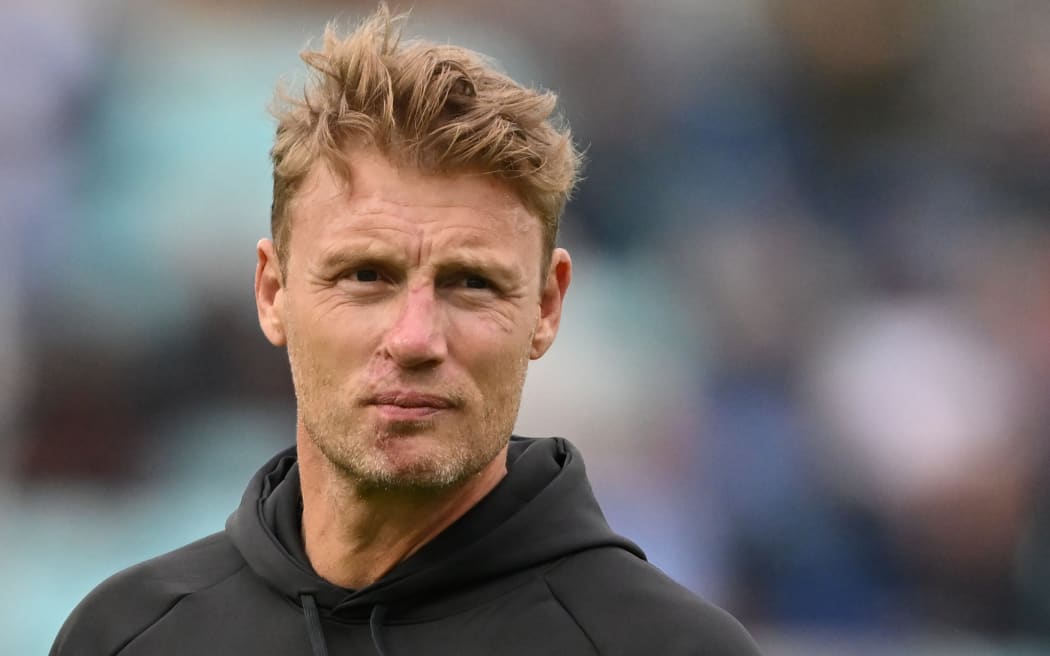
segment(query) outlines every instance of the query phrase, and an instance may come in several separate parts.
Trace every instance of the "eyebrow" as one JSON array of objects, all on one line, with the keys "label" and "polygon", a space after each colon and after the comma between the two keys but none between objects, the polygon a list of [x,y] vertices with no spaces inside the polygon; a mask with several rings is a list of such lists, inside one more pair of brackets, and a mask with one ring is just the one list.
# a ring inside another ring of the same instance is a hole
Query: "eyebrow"
[{"label": "eyebrow", "polygon": [[391,262],[401,265],[406,261],[402,252],[396,248],[390,248],[378,241],[367,239],[361,239],[342,244],[323,253],[317,262],[322,271],[328,271],[371,262]]},{"label": "eyebrow", "polygon": [[505,283],[513,283],[524,279],[525,273],[520,266],[508,265],[495,258],[484,255],[478,255],[467,252],[459,252],[435,260],[436,268],[440,271],[451,271],[464,270],[481,272]]},{"label": "eyebrow", "polygon": [[[371,240],[345,243],[323,254],[317,262],[320,271],[326,273],[336,272],[352,266],[391,264],[400,267],[407,267],[406,257],[400,249],[387,247]],[[516,284],[524,280],[526,273],[522,267],[506,264],[498,258],[464,249],[444,256],[439,256],[433,259],[432,263],[439,275],[457,271],[468,271],[477,272],[504,284]]]}]

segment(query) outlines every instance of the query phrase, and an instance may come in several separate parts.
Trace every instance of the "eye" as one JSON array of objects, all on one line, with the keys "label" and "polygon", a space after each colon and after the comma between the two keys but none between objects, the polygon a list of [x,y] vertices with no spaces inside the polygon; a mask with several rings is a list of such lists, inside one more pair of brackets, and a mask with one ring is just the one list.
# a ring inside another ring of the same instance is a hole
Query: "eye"
[{"label": "eye", "polygon": [[374,282],[379,279],[379,275],[377,271],[372,269],[359,269],[351,273],[349,277],[358,282]]},{"label": "eye", "polygon": [[463,280],[464,286],[471,289],[487,289],[491,287],[490,281],[482,276],[472,274],[470,275],[466,275]]}]

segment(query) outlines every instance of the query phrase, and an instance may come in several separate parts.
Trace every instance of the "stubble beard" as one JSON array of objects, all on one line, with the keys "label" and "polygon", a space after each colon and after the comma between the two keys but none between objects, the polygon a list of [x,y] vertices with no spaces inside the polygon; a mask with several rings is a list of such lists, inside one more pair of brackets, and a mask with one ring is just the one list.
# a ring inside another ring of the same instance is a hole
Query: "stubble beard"
[{"label": "stubble beard", "polygon": [[[348,406],[346,397],[326,398],[326,393],[339,388],[315,363],[291,361],[297,398],[299,419],[308,437],[334,469],[360,492],[434,492],[458,486],[479,473],[497,457],[507,444],[517,417],[528,361],[527,355],[503,372],[500,392],[475,414],[476,419],[463,417],[461,433],[440,434],[442,422],[457,421],[455,416],[400,422],[383,427],[367,425],[367,408]],[[406,456],[396,442],[426,433],[441,441],[436,447],[430,446],[425,454],[414,453]],[[468,399],[464,406],[444,412],[463,413],[473,411]]]}]

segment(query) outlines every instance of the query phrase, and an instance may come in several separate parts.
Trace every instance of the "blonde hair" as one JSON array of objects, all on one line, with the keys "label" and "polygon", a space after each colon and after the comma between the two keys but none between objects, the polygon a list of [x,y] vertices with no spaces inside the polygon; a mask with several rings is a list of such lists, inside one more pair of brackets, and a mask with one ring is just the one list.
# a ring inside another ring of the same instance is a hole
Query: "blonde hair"
[{"label": "blonde hair", "polygon": [[553,116],[556,94],[525,88],[498,71],[479,54],[464,48],[421,41],[400,42],[400,28],[405,16],[392,16],[384,3],[348,36],[340,37],[331,22],[326,28],[321,49],[303,51],[300,56],[312,71],[301,97],[293,98],[279,90],[272,114],[278,119],[275,144],[272,149],[273,175],[272,233],[280,262],[286,263],[291,231],[289,205],[310,169],[321,159],[348,180],[352,145],[373,146],[393,161],[435,174],[469,172],[492,176],[506,182],[526,208],[542,222],[545,262],[554,248],[560,216],[577,179],[581,159],[566,125],[558,125]]}]

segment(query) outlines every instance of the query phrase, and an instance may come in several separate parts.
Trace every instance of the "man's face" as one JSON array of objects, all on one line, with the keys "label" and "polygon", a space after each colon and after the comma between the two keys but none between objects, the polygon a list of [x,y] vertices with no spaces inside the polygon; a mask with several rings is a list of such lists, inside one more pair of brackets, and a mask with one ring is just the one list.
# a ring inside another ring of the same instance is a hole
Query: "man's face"
[{"label": "man's face", "polygon": [[529,359],[541,356],[553,341],[571,268],[566,252],[556,250],[549,272],[541,276],[541,224],[503,184],[478,176],[426,176],[413,169],[396,168],[377,153],[355,152],[348,186],[321,164],[311,172],[292,204],[292,232],[283,284],[270,241],[260,242],[256,290],[263,330],[275,344],[287,344],[298,404],[299,429],[329,461],[364,485],[379,488],[439,487],[453,485],[481,471],[503,452],[514,424]]}]

